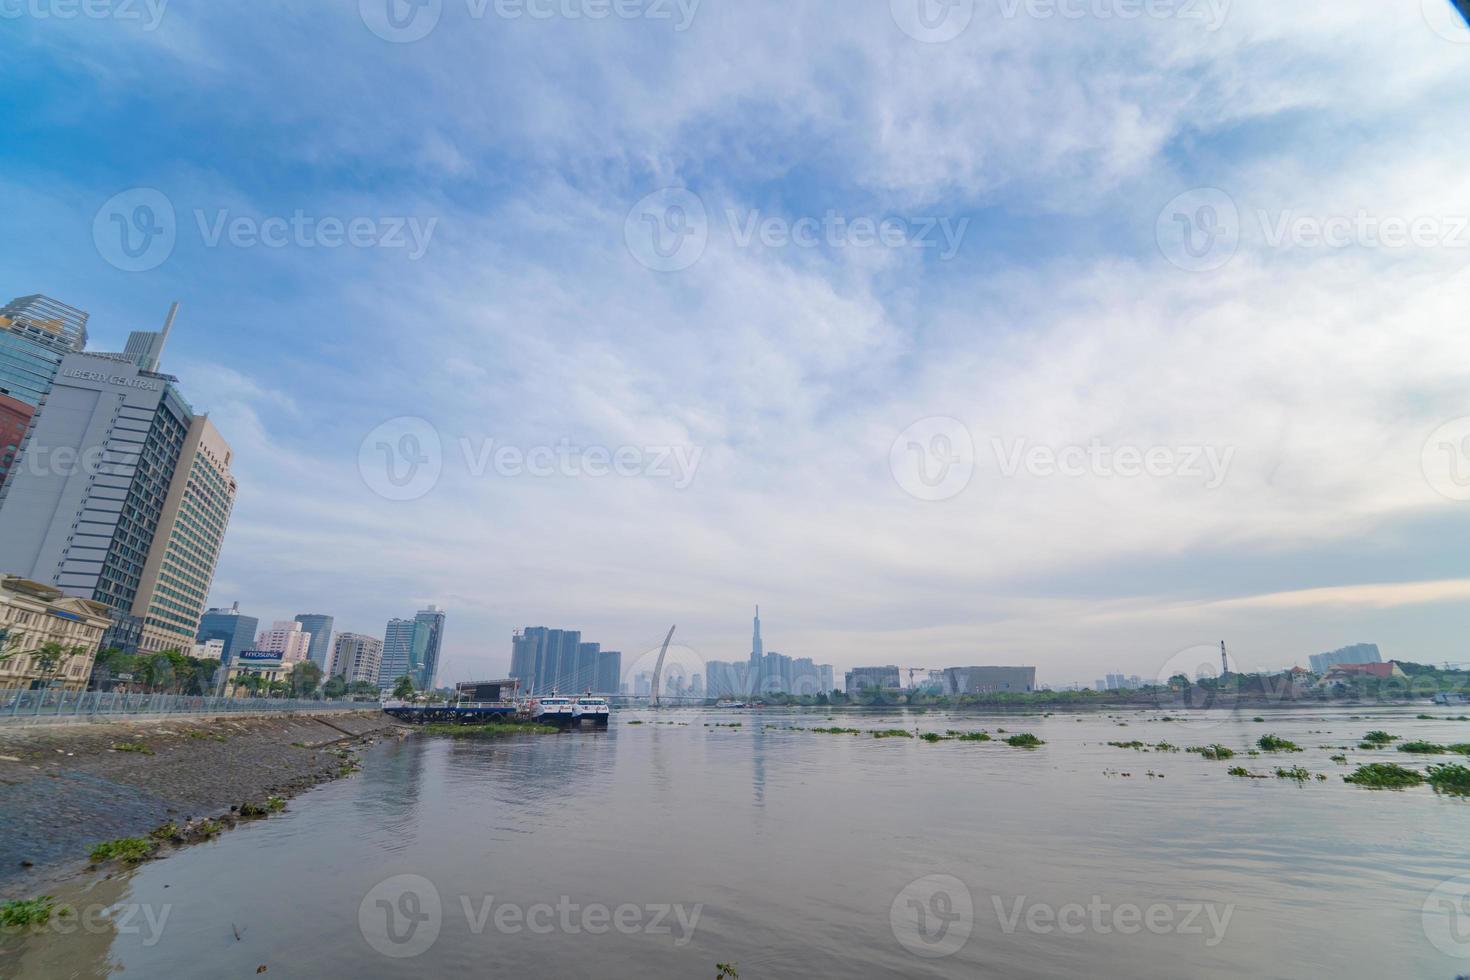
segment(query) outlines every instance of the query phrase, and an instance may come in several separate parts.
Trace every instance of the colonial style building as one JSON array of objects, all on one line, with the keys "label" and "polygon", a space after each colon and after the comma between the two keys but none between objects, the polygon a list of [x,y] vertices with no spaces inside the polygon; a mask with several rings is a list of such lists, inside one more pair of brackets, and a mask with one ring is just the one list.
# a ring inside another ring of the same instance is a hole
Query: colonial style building
[{"label": "colonial style building", "polygon": [[[86,687],[100,642],[111,621],[108,606],[90,599],[68,596],[59,589],[12,575],[0,575],[0,688],[45,687],[80,691]],[[58,644],[64,653],[58,658],[47,658],[40,651],[49,644]]]}]

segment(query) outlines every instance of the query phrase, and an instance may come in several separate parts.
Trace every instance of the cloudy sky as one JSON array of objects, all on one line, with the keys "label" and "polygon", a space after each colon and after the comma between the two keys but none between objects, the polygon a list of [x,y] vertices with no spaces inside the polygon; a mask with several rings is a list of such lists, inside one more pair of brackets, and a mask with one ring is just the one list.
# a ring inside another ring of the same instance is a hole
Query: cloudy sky
[{"label": "cloudy sky", "polygon": [[1114,668],[1153,677],[1224,638],[1245,668],[1283,666],[1349,642],[1374,641],[1400,659],[1470,661],[1470,168],[1470,130],[1459,123],[1470,78],[1470,38],[1446,0],[1152,0],[833,0],[326,0],[316,3],[120,2],[84,13],[56,0],[5,3],[0,293],[44,292],[92,312],[92,348],[119,350],[128,330],[156,327],[175,298],[183,308],[164,366],[233,443],[240,493],[212,598],[269,620],[311,610],[366,633],[431,601],[449,609],[444,681],[505,670],[515,626],[572,626],[635,659],[675,623],[691,657],[742,659],[754,603],[762,603],[767,648],[838,664],[1035,663],[1047,682],[1089,681]]}]

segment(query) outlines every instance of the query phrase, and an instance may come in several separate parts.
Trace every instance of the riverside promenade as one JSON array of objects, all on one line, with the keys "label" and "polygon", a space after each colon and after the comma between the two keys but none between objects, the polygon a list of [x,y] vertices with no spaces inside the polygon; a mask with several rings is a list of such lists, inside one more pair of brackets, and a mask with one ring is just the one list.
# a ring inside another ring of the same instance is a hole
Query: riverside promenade
[{"label": "riverside promenade", "polygon": [[0,726],[43,724],[86,724],[145,718],[199,718],[225,715],[248,716],[268,716],[302,714],[325,715],[376,710],[376,704],[366,702],[265,698],[247,698],[114,692],[11,689],[0,688]]}]

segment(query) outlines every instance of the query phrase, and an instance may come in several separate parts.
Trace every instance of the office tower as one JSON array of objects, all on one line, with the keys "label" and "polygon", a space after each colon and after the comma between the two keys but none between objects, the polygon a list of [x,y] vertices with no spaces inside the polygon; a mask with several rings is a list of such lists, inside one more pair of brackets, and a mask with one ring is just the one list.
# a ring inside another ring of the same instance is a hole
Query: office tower
[{"label": "office tower", "polygon": [[413,620],[393,618],[386,624],[378,681],[381,690],[391,690],[402,676],[412,676],[410,672],[411,649],[413,645],[415,624]]},{"label": "office tower", "polygon": [[258,651],[278,654],[283,664],[295,664],[307,661],[312,637],[303,630],[300,623],[295,621],[276,621],[269,630],[263,631],[258,635],[254,649]]},{"label": "office tower", "polygon": [[196,642],[205,642],[215,639],[223,640],[223,662],[227,664],[235,653],[251,648],[258,629],[259,618],[240,614],[238,602],[234,602],[230,608],[210,608],[201,617],[199,630],[196,636]]},{"label": "office tower", "polygon": [[835,690],[835,679],[833,666],[829,664],[819,665],[821,692],[828,694]]},{"label": "office tower", "polygon": [[512,676],[521,682],[521,688],[528,693],[549,694],[554,691],[561,693],[578,693],[577,689],[570,685],[575,681],[578,658],[582,647],[580,631],[531,627],[513,633],[512,648]]},{"label": "office tower", "polygon": [[409,676],[416,690],[430,690],[434,685],[440,658],[446,613],[431,604],[427,609],[419,611],[413,620],[391,619],[385,630],[381,667],[378,682],[382,690],[391,690],[402,676]]},{"label": "office tower", "polygon": [[621,653],[617,651],[600,651],[598,655],[594,693],[606,695],[619,693],[621,682]]},{"label": "office tower", "polygon": [[229,468],[233,452],[207,416],[195,416],[191,421],[148,554],[131,614],[142,619],[141,649],[146,652],[189,648],[195,641],[238,488]]},{"label": "office tower", "polygon": [[[320,614],[298,614],[294,620],[302,626],[303,631],[311,634],[308,657],[322,669],[324,677],[340,672],[333,668],[332,660],[333,644],[332,635],[334,620],[333,616]],[[372,678],[376,682],[376,672]]]},{"label": "office tower", "polygon": [[178,311],[179,305],[176,301],[171,307],[161,331],[131,331],[124,350],[125,355],[143,370],[157,372],[162,353]]},{"label": "office tower", "polygon": [[50,349],[63,353],[77,352],[84,349],[87,337],[86,326],[89,316],[86,312],[40,294],[16,298],[0,309],[0,328],[22,336]]},{"label": "office tower", "polygon": [[415,619],[413,674],[416,688],[420,690],[428,690],[434,687],[441,652],[446,613],[433,604],[417,613]]},{"label": "office tower", "polygon": [[109,606],[115,622],[103,643],[133,652],[141,641],[142,620],[131,613],[194,415],[169,376],[142,371],[119,355],[66,354],[52,388],[33,419],[9,478],[0,490],[0,550],[8,570]]},{"label": "office tower", "polygon": [[195,642],[202,643],[217,639],[223,642],[222,663],[227,665],[235,653],[251,648],[258,628],[258,618],[242,615],[239,610],[239,603],[235,601],[229,609],[211,608],[202,615]]},{"label": "office tower", "polygon": [[384,642],[374,637],[345,631],[337,635],[333,648],[331,675],[341,677],[349,684],[358,682],[377,683],[381,672],[381,664]]}]

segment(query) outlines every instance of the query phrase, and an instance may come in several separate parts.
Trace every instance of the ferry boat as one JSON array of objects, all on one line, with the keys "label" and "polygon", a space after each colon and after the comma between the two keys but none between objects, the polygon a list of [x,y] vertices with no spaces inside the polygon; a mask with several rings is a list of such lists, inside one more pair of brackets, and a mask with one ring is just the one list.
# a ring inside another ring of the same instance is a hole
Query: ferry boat
[{"label": "ferry boat", "polygon": [[569,726],[574,720],[574,705],[572,698],[552,695],[531,700],[529,708],[531,720],[539,724],[560,725]]},{"label": "ferry boat", "polygon": [[604,728],[608,726],[610,713],[608,701],[603,697],[588,694],[577,698],[572,706],[572,714],[574,722],[584,725],[589,724]]},{"label": "ferry boat", "polygon": [[715,707],[719,709],[741,709],[749,707],[746,703],[727,699],[716,702]]},{"label": "ferry boat", "polygon": [[1434,703],[1441,705],[1463,705],[1470,704],[1470,699],[1463,694],[1457,693],[1446,693],[1442,692],[1434,696]]}]

